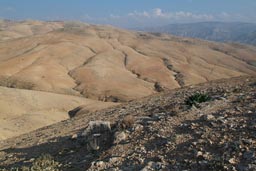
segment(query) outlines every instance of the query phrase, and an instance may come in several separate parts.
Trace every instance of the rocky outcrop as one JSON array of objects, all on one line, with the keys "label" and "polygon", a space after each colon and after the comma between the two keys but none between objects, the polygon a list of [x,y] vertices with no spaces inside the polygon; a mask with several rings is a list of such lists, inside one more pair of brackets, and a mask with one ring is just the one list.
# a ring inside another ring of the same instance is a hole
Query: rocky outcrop
[{"label": "rocky outcrop", "polygon": [[113,141],[113,134],[111,130],[110,122],[102,121],[91,121],[86,129],[82,134],[82,136],[85,142],[86,142],[87,148],[89,151],[96,150],[100,150],[105,149],[111,146]]}]

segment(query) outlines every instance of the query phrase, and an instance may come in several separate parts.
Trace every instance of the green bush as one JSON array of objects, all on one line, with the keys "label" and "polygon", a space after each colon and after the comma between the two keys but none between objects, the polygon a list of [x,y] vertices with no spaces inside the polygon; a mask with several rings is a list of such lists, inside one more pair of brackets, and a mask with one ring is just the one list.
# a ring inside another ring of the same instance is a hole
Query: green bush
[{"label": "green bush", "polygon": [[211,99],[211,98],[208,94],[204,93],[197,93],[199,92],[195,93],[195,94],[191,96],[186,99],[186,104],[192,107],[192,106],[199,107],[199,104],[205,102],[210,101]]}]

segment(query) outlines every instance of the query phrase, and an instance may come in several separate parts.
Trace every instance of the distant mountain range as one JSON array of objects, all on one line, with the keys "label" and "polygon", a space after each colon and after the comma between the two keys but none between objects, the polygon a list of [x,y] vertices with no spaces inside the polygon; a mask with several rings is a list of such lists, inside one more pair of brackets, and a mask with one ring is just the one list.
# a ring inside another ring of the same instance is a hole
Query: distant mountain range
[{"label": "distant mountain range", "polygon": [[199,22],[201,23],[179,24],[172,24],[164,26],[159,27],[147,28],[142,29],[142,31],[156,32],[167,33],[179,36],[197,38],[213,41],[224,42],[236,42],[254,45],[256,45],[256,24],[250,23],[243,23],[235,22],[231,23],[219,22]]}]

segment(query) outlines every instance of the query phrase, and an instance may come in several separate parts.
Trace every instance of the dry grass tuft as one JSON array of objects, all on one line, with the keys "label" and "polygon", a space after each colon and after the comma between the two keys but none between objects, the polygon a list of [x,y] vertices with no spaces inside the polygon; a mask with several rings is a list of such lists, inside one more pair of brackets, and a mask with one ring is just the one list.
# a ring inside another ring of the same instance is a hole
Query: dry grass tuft
[{"label": "dry grass tuft", "polygon": [[128,115],[124,117],[121,123],[121,128],[125,129],[130,128],[132,127],[135,122],[135,120],[134,116],[130,115]]}]

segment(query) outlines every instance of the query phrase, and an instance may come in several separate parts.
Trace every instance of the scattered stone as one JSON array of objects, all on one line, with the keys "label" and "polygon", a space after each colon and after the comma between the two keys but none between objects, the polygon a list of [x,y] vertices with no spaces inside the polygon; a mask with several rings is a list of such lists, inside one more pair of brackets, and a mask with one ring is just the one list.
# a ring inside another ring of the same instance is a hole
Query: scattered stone
[{"label": "scattered stone", "polygon": [[34,158],[32,158],[28,161],[31,162],[32,162],[36,159]]},{"label": "scattered stone", "polygon": [[241,141],[245,144],[252,144],[252,140],[250,139],[244,139]]},{"label": "scattered stone", "polygon": [[203,115],[202,118],[203,120],[208,121],[214,120],[216,118],[211,114],[207,115]]},{"label": "scattered stone", "polygon": [[122,157],[113,157],[109,159],[109,160],[110,165],[113,165],[118,163],[124,160],[123,159]]},{"label": "scattered stone", "polygon": [[235,158],[231,158],[230,160],[229,158],[229,163],[234,164],[236,164],[236,159]]},{"label": "scattered stone", "polygon": [[203,156],[203,152],[199,151],[198,151],[196,155],[198,157],[199,157]]},{"label": "scattered stone", "polygon": [[243,158],[247,160],[251,160],[255,159],[255,152],[252,151],[248,151],[243,154]]},{"label": "scattered stone", "polygon": [[121,132],[116,132],[114,136],[114,144],[119,144],[124,142],[127,138],[127,134],[123,131]]},{"label": "scattered stone", "polygon": [[138,132],[143,130],[144,126],[140,124],[136,124],[136,127],[135,125],[134,130]]},{"label": "scattered stone", "polygon": [[78,136],[77,134],[73,134],[71,137],[71,140],[75,140],[79,137]]},{"label": "scattered stone", "polygon": [[156,120],[160,120],[164,118],[165,118],[166,114],[164,113],[155,113],[157,114],[153,114],[152,118]]},{"label": "scattered stone", "polygon": [[140,171],[151,171],[152,170],[153,171],[163,169],[166,167],[161,163],[159,162],[153,162],[151,161],[147,163],[147,165]]},{"label": "scattered stone", "polygon": [[98,162],[92,162],[91,165],[90,169],[88,169],[89,171],[100,170],[104,170],[106,166],[105,162],[101,161],[96,161]]},{"label": "scattered stone", "polygon": [[155,117],[143,116],[141,117],[137,117],[136,123],[144,125],[151,124],[156,121],[159,121],[159,118]]}]

